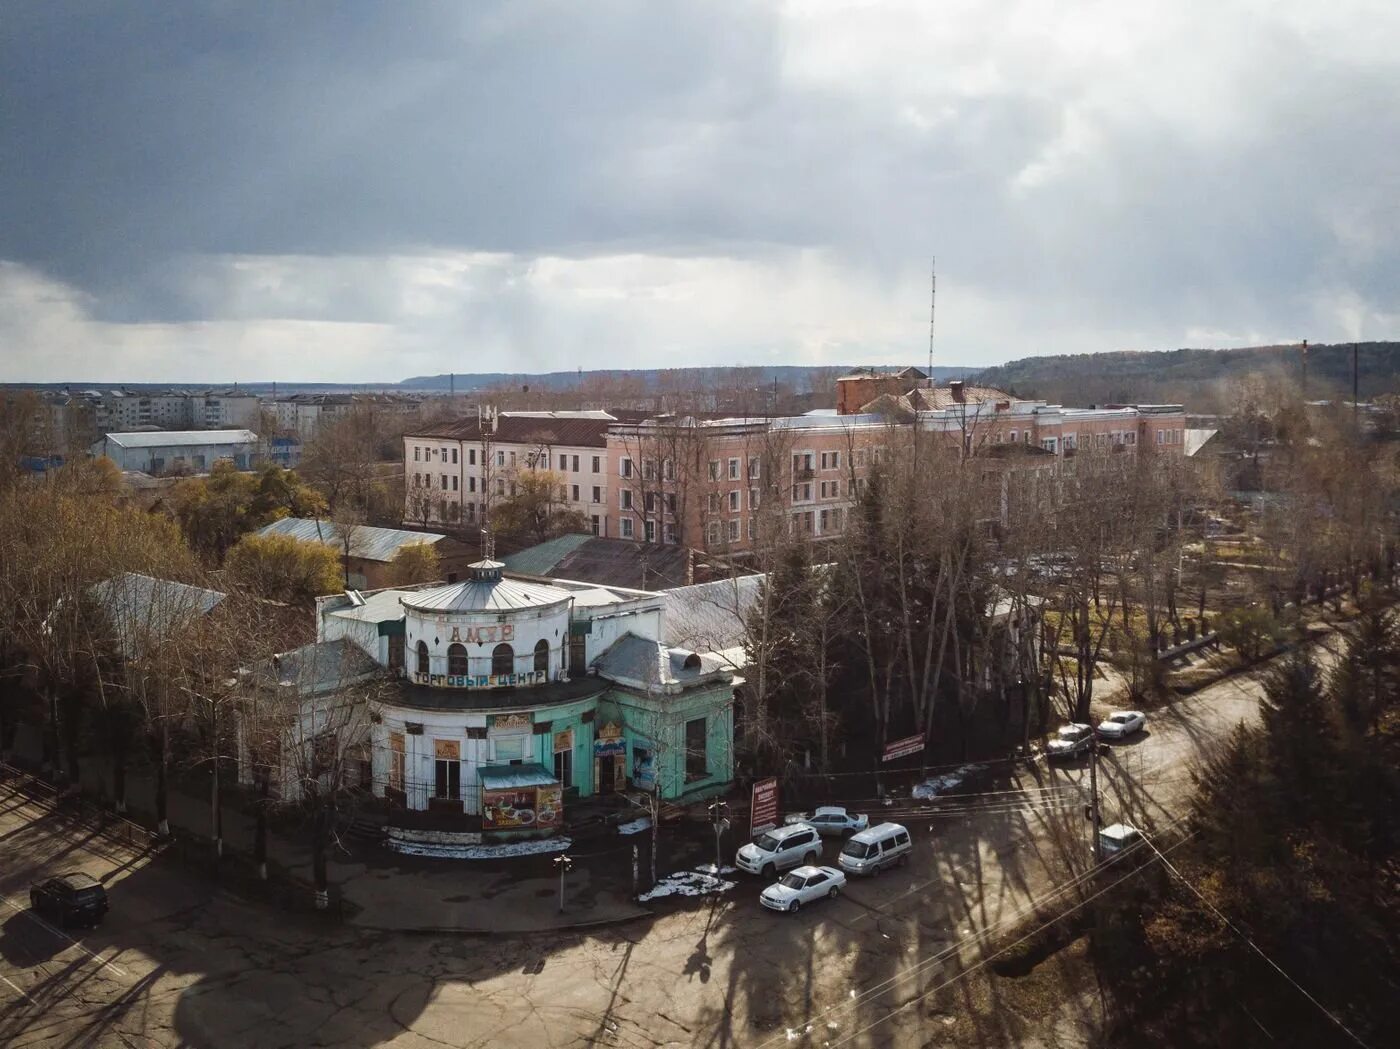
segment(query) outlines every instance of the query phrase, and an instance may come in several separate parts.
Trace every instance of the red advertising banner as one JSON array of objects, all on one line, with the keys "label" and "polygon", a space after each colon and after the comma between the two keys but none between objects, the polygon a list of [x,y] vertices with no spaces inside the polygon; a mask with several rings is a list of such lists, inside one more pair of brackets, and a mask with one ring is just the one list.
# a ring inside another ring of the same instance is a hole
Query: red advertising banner
[{"label": "red advertising banner", "polygon": [[920,734],[904,738],[890,743],[885,746],[882,757],[882,761],[887,762],[920,753],[925,747],[925,734]]},{"label": "red advertising banner", "polygon": [[775,777],[754,782],[752,790],[750,836],[755,836],[778,825],[778,782]]}]

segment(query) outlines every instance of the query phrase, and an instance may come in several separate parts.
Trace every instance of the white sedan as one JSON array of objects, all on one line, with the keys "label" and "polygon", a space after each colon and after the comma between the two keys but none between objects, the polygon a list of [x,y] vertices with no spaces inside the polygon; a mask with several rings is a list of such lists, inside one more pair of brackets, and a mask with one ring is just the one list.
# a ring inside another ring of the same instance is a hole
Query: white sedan
[{"label": "white sedan", "polygon": [[770,909],[785,912],[797,912],[804,903],[810,903],[825,897],[834,898],[839,895],[847,880],[843,871],[827,866],[801,866],[787,873],[776,883],[764,890],[760,897],[761,904]]},{"label": "white sedan", "polygon": [[869,816],[848,812],[844,807],[834,806],[822,806],[816,808],[811,815],[801,814],[789,817],[786,822],[793,823],[802,823],[812,827],[824,836],[834,835],[838,836],[848,832],[858,832],[867,828],[869,824]]},{"label": "white sedan", "polygon": [[1117,711],[1110,714],[1108,718],[1097,726],[1097,732],[1102,737],[1112,739],[1121,739],[1140,731],[1145,727],[1145,715],[1139,711]]}]

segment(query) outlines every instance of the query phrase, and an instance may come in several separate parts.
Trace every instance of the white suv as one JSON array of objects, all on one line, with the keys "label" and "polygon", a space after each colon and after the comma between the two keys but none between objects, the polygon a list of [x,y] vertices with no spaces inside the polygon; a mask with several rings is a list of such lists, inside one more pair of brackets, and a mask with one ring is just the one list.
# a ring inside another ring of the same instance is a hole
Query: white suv
[{"label": "white suv", "polygon": [[804,824],[795,824],[775,828],[760,835],[755,841],[740,848],[736,856],[736,865],[745,871],[771,877],[777,872],[805,864],[812,865],[820,861],[822,845],[818,832],[811,826]]}]

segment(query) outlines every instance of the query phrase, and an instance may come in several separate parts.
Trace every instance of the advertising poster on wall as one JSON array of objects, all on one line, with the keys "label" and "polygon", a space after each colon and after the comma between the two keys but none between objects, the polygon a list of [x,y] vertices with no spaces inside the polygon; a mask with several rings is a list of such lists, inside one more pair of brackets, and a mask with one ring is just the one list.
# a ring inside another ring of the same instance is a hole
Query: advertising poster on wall
[{"label": "advertising poster on wall", "polygon": [[655,755],[651,749],[634,745],[632,749],[633,753],[632,781],[634,786],[642,790],[650,791],[655,789],[656,785]]},{"label": "advertising poster on wall", "polygon": [[542,828],[555,828],[562,824],[563,806],[563,791],[561,786],[544,786],[537,788],[537,795],[535,815],[536,825]]},{"label": "advertising poster on wall", "polygon": [[[483,791],[482,822],[484,829],[515,829],[533,827],[537,821],[537,790],[532,788]],[[555,805],[555,812],[559,811],[563,806]]]}]

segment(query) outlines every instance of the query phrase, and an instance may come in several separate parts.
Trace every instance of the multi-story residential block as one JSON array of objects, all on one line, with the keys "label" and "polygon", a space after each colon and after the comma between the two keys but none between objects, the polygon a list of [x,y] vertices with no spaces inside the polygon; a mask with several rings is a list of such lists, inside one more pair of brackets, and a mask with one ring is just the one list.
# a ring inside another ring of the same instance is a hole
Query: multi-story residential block
[{"label": "multi-story residential block", "polygon": [[306,393],[277,398],[269,406],[277,428],[282,434],[296,434],[304,439],[309,439],[325,428],[358,414],[406,416],[416,413],[422,404],[421,397],[390,394],[362,393]]},{"label": "multi-story residential block", "polygon": [[775,528],[819,540],[842,535],[875,463],[919,434],[942,435],[952,454],[985,458],[984,480],[998,479],[1005,493],[1015,476],[1053,474],[1082,451],[1133,454],[1145,446],[1161,454],[1185,455],[1185,415],[1180,405],[1109,405],[1076,410],[1042,401],[1017,400],[999,391],[953,383],[941,388],[916,388],[900,396],[883,392],[858,413],[820,412],[797,417],[704,419],[691,416],[618,417],[618,412],[488,414],[405,436],[406,520],[419,524],[480,522],[493,502],[511,498],[523,470],[549,470],[557,474],[559,504],[583,512],[596,535],[686,546],[722,554],[745,554]]},{"label": "multi-story residential block", "polygon": [[152,427],[160,429],[257,429],[259,421],[260,404],[257,396],[233,391],[173,391],[149,393],[117,389],[85,391],[80,395],[92,403],[95,427],[100,432],[128,431]]},{"label": "multi-story residential block", "polygon": [[587,517],[595,535],[617,535],[616,514],[612,512],[607,431],[619,420],[613,413],[593,412],[547,412],[491,413],[446,424],[430,426],[403,436],[406,492],[405,521],[417,524],[473,524],[488,514],[492,503],[515,496],[522,471],[549,471],[557,475],[558,503]]}]

